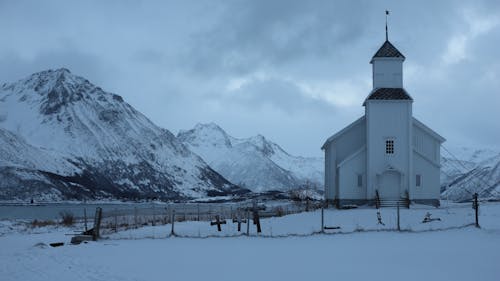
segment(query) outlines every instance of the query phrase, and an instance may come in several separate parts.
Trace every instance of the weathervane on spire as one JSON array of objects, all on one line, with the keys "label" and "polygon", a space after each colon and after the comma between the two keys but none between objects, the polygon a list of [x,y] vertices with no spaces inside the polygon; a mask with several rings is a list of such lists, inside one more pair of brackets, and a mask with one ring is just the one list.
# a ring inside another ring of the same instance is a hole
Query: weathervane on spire
[{"label": "weathervane on spire", "polygon": [[386,17],[386,23],[385,27],[386,35],[386,41],[388,41],[388,25],[387,21],[388,23],[388,19],[389,11],[387,10],[385,11]]}]

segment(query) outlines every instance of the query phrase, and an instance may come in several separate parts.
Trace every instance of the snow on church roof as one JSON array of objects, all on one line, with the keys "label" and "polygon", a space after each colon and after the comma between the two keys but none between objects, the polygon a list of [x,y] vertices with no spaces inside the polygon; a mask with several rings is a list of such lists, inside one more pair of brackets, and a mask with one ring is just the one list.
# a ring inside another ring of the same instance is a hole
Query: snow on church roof
[{"label": "snow on church roof", "polygon": [[367,99],[368,100],[408,100],[412,101],[413,100],[411,96],[402,88],[378,88],[373,90],[371,94],[368,96],[363,105],[365,105]]},{"label": "snow on church roof", "polygon": [[372,58],[372,60],[375,58],[390,58],[388,57],[395,58],[400,58],[405,59],[405,56],[391,43],[387,40],[384,43],[375,54]]}]

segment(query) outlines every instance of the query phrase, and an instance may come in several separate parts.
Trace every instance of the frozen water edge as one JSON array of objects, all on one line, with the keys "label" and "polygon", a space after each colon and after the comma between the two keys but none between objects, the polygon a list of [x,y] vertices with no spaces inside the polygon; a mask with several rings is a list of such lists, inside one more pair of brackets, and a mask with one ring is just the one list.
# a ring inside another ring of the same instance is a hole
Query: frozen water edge
[{"label": "frozen water edge", "polygon": [[[43,228],[36,232],[7,233],[0,238],[0,259],[2,263],[0,274],[2,280],[184,280],[311,280],[315,278],[347,280],[392,280],[396,279],[417,280],[498,280],[500,270],[497,265],[500,255],[500,204],[484,204],[481,209],[482,229],[471,227],[455,230],[416,233],[380,231],[373,228],[373,209],[343,210],[332,210],[324,218],[332,218],[326,224],[339,223],[346,232],[348,224],[353,228],[360,226],[374,232],[364,232],[342,235],[317,235],[302,237],[263,239],[256,237],[210,238],[205,239],[177,238],[159,239],[167,236],[171,228],[167,225],[128,230],[108,235],[108,239],[77,246],[66,246],[55,248],[43,246],[53,242],[70,240],[65,234],[72,231],[67,228]],[[318,212],[310,212],[278,218],[262,219],[264,235],[273,225],[273,234],[307,232],[318,229],[319,221]],[[197,234],[198,228],[207,230],[207,234],[218,232],[206,222],[183,222],[175,225],[179,233]],[[472,213],[469,205],[460,205],[447,210],[453,214],[461,215]],[[437,227],[453,226],[450,220],[443,220],[443,225],[433,225]],[[428,211],[418,209],[412,218],[421,220],[420,212]],[[383,217],[389,217],[393,209],[383,209]],[[229,235],[233,223],[222,226]],[[429,209],[436,217],[441,209]]]}]

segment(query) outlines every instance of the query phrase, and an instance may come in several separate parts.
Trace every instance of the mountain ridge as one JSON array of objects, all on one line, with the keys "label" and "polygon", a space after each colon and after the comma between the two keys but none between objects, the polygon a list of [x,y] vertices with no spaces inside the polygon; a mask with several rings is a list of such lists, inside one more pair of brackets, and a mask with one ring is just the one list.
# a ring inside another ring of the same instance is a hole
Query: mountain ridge
[{"label": "mountain ridge", "polygon": [[[71,162],[79,168],[73,173],[59,173],[53,169],[42,170],[47,182],[51,182],[61,193],[73,186],[80,188],[85,197],[129,197],[133,198],[154,197],[166,199],[199,198],[212,195],[225,195],[238,194],[246,191],[234,185],[214,171],[198,156],[185,147],[171,132],[152,123],[148,118],[128,104],[118,95],[106,92],[82,77],[74,75],[65,68],[38,72],[16,82],[3,85],[0,90],[0,128],[18,136],[31,146],[50,151]],[[0,190],[13,189],[13,186],[0,186]],[[61,199],[70,199],[71,195],[61,196]],[[16,177],[12,173],[9,178]],[[46,189],[49,193],[54,190]]]},{"label": "mountain ridge", "polygon": [[322,170],[323,162],[321,158],[291,156],[278,145],[268,140],[264,136],[260,135],[247,138],[236,138],[231,136],[215,123],[197,123],[192,130],[180,130],[176,137],[191,150],[198,154],[217,171],[231,181],[246,187],[256,192],[260,192],[272,190],[286,191],[307,186],[317,189],[322,188]]}]

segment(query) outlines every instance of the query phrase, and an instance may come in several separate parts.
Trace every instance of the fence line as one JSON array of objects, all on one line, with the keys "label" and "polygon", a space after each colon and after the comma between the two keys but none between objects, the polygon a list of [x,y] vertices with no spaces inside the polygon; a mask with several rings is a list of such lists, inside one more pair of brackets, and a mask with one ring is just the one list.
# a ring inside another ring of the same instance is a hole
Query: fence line
[{"label": "fence line", "polygon": [[[274,235],[264,234],[252,234],[248,235],[244,233],[223,235],[207,235],[201,236],[181,234],[169,235],[159,238],[168,238],[191,239],[233,238],[243,237],[256,238],[282,238],[305,237],[317,236],[321,235],[325,236],[346,235],[361,233],[375,233],[392,232],[415,233],[425,233],[446,231],[464,229],[475,227],[475,223],[470,223],[459,226],[453,226],[441,228],[434,228],[421,230],[405,229],[398,230],[397,228],[375,229],[357,229],[350,231],[343,231],[327,232],[315,231],[308,233],[294,233]],[[159,239],[152,236],[150,237],[141,238],[116,238],[113,240],[128,240],[151,239]]]},{"label": "fence line", "polygon": [[[242,219],[246,219],[246,209],[250,208],[252,204],[247,203],[243,204],[205,204],[177,205],[173,204],[165,206],[155,206],[130,209],[116,209],[103,212],[102,224],[101,229],[106,232],[110,232],[150,225],[161,225],[172,224],[172,212],[175,212],[175,222],[194,221],[212,221],[217,215],[222,220],[230,220],[238,218]],[[290,204],[273,206],[269,206],[263,210],[259,211],[260,218],[279,217],[318,209],[322,207],[322,202],[297,202]]]},{"label": "fence line", "polygon": [[[314,204],[297,203],[286,205],[269,206],[264,210],[259,211],[260,218],[282,217],[291,214],[304,213],[296,217],[286,217],[277,220],[273,219],[264,220],[263,233],[256,233],[256,226],[251,225],[253,221],[249,204],[238,204],[216,205],[193,204],[187,207],[174,205],[161,206],[155,205],[150,208],[135,208],[126,210],[110,209],[103,211],[101,233],[114,239],[128,239],[123,237],[160,238],[176,237],[181,238],[222,238],[246,236],[268,238],[301,237],[322,234],[347,234],[369,232],[403,232],[416,233],[459,229],[474,226],[479,227],[478,217],[479,207],[479,202],[476,198],[475,204],[456,204],[452,207],[438,208],[417,206],[411,209],[402,209],[398,213],[397,209],[387,208],[378,209],[366,208],[359,208],[351,210],[329,210],[325,217],[321,201]],[[222,232],[217,232],[215,216],[221,221],[230,220],[224,226]],[[321,212],[308,213],[304,211],[313,211],[322,208]],[[190,220],[194,223],[181,223]],[[236,233],[237,222],[240,225]],[[93,223],[91,218],[88,223]],[[145,226],[154,228],[143,228]]]}]

